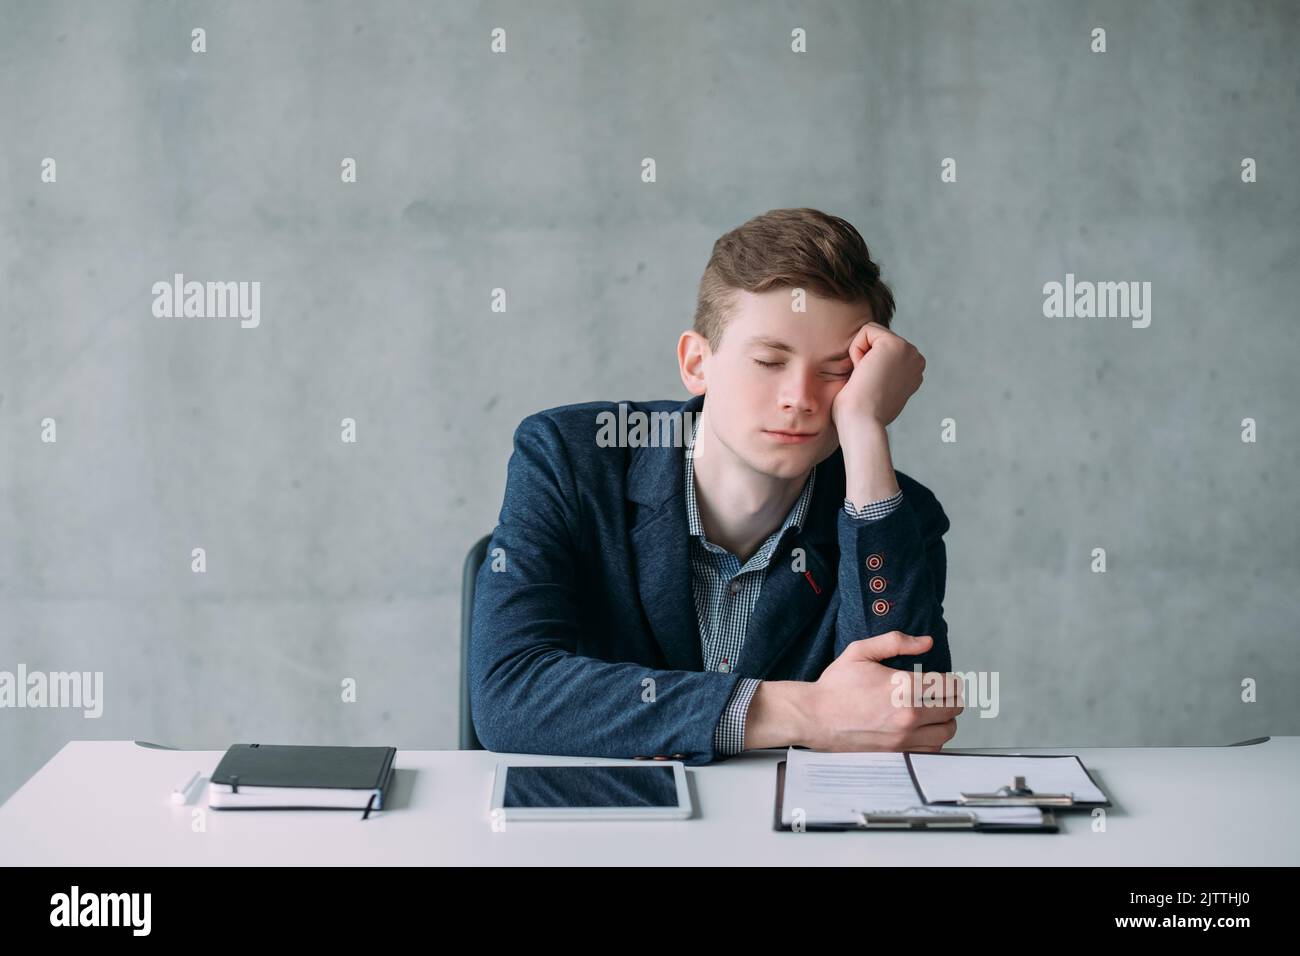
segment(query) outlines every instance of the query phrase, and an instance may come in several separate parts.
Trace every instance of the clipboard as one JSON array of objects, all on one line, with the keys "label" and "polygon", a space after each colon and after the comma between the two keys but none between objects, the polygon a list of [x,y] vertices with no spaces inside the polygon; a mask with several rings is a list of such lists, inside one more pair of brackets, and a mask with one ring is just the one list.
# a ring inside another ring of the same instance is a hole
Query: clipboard
[{"label": "clipboard", "polygon": [[[1112,808],[1109,798],[1099,801],[1075,801],[1073,794],[1035,792],[1023,776],[1017,776],[993,792],[962,792],[958,800],[926,800],[912,763],[912,752],[903,752],[907,769],[922,805],[934,807],[961,807],[1033,806],[1045,810],[1090,810],[1094,808]],[[1073,757],[1088,780],[1104,796],[1105,792],[1096,782],[1091,773],[1078,756],[1069,754],[960,754],[964,757],[1013,757],[1024,759]]]},{"label": "clipboard", "polygon": [[[1043,819],[1041,825],[1003,824],[977,821],[973,815],[954,808],[948,819],[938,820],[931,816],[909,816],[905,814],[861,814],[862,819],[858,823],[808,824],[801,828],[806,831],[841,832],[858,830],[877,831],[941,832],[964,831],[1018,833],[1059,832],[1059,824],[1052,809],[1042,808]],[[784,790],[787,761],[781,760],[777,764],[773,830],[793,832],[795,826],[782,823]],[[918,790],[918,805],[921,797]]]}]

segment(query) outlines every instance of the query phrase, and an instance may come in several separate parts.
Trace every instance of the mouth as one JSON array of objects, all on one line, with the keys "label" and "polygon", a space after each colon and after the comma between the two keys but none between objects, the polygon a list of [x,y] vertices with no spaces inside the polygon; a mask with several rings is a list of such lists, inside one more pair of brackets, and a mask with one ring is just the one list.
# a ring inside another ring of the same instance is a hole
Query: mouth
[{"label": "mouth", "polygon": [[779,443],[788,444],[797,444],[810,441],[817,436],[817,432],[797,432],[777,430],[768,430],[764,429],[764,434],[768,436],[773,440]]}]

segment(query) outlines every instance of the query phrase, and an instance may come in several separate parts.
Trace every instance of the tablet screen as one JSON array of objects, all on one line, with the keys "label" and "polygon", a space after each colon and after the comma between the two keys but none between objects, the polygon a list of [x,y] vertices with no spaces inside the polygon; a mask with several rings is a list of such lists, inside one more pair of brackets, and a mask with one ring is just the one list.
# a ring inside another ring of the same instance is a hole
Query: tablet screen
[{"label": "tablet screen", "polygon": [[626,807],[678,807],[677,790],[673,767],[597,766],[513,766],[508,769],[502,805],[507,808]]}]

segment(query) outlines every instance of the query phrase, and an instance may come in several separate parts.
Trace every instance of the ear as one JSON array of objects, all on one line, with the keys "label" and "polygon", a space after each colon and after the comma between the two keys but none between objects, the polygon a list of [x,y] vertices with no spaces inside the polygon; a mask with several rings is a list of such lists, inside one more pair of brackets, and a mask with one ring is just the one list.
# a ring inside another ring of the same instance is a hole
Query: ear
[{"label": "ear", "polygon": [[707,364],[712,352],[706,338],[693,330],[686,330],[679,338],[677,353],[679,364],[679,370],[683,384],[692,395],[703,395],[707,389]]}]

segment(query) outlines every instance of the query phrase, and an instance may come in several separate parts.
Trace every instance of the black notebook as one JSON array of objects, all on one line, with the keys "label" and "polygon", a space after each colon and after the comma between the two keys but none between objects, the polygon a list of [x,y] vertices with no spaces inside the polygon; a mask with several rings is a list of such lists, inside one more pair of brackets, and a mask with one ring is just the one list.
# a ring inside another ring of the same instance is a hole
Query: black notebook
[{"label": "black notebook", "polygon": [[394,767],[396,748],[384,747],[234,744],[227,750],[210,778],[209,807],[216,809],[323,809],[382,810]]}]

